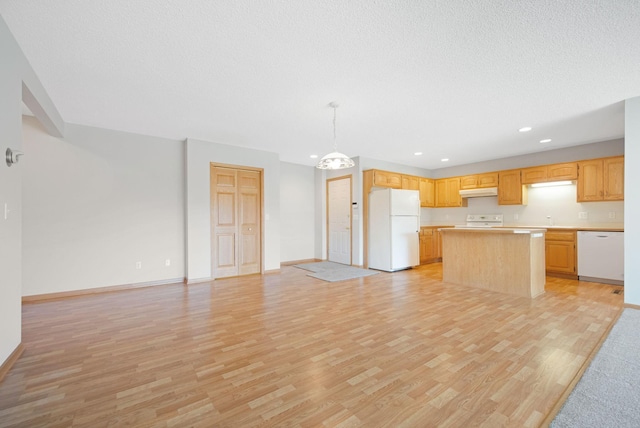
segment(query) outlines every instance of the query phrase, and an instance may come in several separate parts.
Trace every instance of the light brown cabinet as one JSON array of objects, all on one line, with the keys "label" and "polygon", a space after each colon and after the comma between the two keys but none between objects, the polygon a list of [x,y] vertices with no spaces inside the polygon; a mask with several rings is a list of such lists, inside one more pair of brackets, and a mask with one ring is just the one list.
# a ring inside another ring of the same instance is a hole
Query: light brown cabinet
[{"label": "light brown cabinet", "polygon": [[498,205],[526,205],[527,201],[527,188],[522,184],[521,177],[521,169],[514,170],[500,171],[499,174],[498,197]]},{"label": "light brown cabinet", "polygon": [[558,274],[562,276],[576,277],[576,230],[556,230],[550,231],[548,230],[545,236],[545,265],[547,274],[550,275]]},{"label": "light brown cabinet", "polygon": [[434,180],[427,178],[420,178],[419,185],[420,199],[421,207],[435,207],[435,187]]},{"label": "light brown cabinet", "polygon": [[422,226],[420,233],[420,263],[423,264],[438,262],[442,260],[442,239],[440,230],[443,226]]},{"label": "light brown cabinet", "polygon": [[401,174],[386,171],[378,170],[373,170],[373,186],[378,187],[382,187],[395,188],[399,189],[402,188],[402,178]]},{"label": "light brown cabinet", "polygon": [[487,173],[464,176],[460,178],[460,189],[474,189],[479,188],[498,187],[498,172],[493,172],[491,173]]},{"label": "light brown cabinet", "polygon": [[435,182],[435,188],[436,200],[435,207],[458,207],[467,206],[467,200],[462,198],[459,193],[460,187],[460,177],[454,177],[450,178],[438,179]]},{"label": "light brown cabinet", "polygon": [[544,165],[522,169],[521,174],[522,184],[532,184],[536,183],[569,180],[576,180],[578,176],[577,170],[578,170],[576,162],[570,162],[568,163],[562,163],[558,164]]},{"label": "light brown cabinet", "polygon": [[402,183],[401,186],[402,189],[411,190],[419,190],[420,188],[420,178],[415,176],[402,175],[401,178]]},{"label": "light brown cabinet", "polygon": [[624,156],[588,160],[578,162],[577,202],[604,201],[619,201],[624,199]]},{"label": "light brown cabinet", "polygon": [[420,247],[420,263],[423,264],[429,263],[434,261],[433,244],[433,240],[434,228],[426,228],[422,227],[420,233],[419,237]]}]

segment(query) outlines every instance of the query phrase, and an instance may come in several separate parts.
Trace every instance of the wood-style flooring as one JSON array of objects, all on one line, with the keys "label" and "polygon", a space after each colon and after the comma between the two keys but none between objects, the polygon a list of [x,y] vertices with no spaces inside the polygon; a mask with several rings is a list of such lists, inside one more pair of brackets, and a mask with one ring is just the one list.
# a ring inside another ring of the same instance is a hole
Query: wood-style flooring
[{"label": "wood-style flooring", "polygon": [[443,283],[440,263],[391,274],[385,273],[354,280],[331,283],[305,276],[309,272],[286,265],[279,273],[234,278],[193,285],[167,285],[24,304],[23,309],[23,343],[26,349],[0,385],[0,427],[240,427],[271,426],[314,427],[538,427],[546,418],[619,314],[623,304],[622,287],[547,277],[546,293],[533,300]]}]

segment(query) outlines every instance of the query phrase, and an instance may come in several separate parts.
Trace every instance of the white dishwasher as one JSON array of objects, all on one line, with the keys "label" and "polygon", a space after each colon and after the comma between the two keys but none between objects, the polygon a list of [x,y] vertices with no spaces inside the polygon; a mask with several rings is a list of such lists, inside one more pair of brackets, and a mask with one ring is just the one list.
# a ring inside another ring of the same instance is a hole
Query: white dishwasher
[{"label": "white dishwasher", "polygon": [[579,231],[577,234],[577,267],[579,279],[587,281],[608,283],[612,284],[623,285],[624,277],[624,232],[592,231]]}]

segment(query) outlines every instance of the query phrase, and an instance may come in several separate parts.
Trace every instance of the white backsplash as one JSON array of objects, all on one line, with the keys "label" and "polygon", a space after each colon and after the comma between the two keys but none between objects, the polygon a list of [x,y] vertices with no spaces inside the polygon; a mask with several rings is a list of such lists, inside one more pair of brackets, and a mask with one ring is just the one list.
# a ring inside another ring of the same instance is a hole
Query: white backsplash
[{"label": "white backsplash", "polygon": [[421,208],[421,224],[465,224],[467,214],[504,214],[504,225],[543,226],[561,226],[622,225],[624,221],[624,201],[606,202],[594,202],[580,203],[576,202],[576,184],[563,186],[528,188],[528,205],[497,205],[497,197],[468,198],[468,207],[454,208]]}]

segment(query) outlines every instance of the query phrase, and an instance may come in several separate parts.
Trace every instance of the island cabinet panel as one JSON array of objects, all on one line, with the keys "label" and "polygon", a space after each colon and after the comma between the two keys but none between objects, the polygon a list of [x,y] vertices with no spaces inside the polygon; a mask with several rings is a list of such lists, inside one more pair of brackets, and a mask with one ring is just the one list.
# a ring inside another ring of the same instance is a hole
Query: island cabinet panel
[{"label": "island cabinet panel", "polygon": [[434,180],[427,178],[420,178],[419,189],[420,195],[420,199],[421,207],[435,207],[435,187]]},{"label": "island cabinet panel", "polygon": [[386,171],[378,170],[373,170],[373,185],[379,187],[398,188],[398,189],[402,188],[402,178],[401,174]]},{"label": "island cabinet panel", "polygon": [[419,190],[420,188],[420,178],[415,176],[402,175],[401,177],[402,183],[401,187],[402,189],[411,190]]},{"label": "island cabinet panel", "polygon": [[624,157],[621,156],[607,158],[595,159],[578,162],[577,201],[580,202],[605,201],[619,201],[624,200]]},{"label": "island cabinet panel", "polygon": [[576,230],[571,229],[563,230],[555,229],[553,230],[548,230],[545,237],[545,263],[546,273],[551,276],[556,276],[567,277],[577,279],[576,268],[577,263],[576,244]]},{"label": "island cabinet panel", "polygon": [[545,277],[545,252],[544,229],[474,228],[443,228],[443,280],[445,284],[459,284],[524,297],[533,298],[544,293]]},{"label": "island cabinet panel", "polygon": [[527,188],[522,184],[521,175],[521,169],[515,170],[499,171],[498,200],[498,205],[526,205],[527,201]]}]

